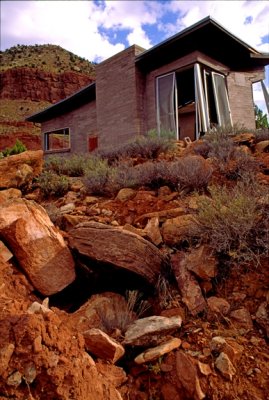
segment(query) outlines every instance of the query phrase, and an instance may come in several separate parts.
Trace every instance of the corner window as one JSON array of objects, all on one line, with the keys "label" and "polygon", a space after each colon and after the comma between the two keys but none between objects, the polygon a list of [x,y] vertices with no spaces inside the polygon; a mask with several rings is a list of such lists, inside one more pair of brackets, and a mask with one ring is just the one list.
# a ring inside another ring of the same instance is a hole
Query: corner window
[{"label": "corner window", "polygon": [[70,132],[69,128],[63,128],[65,129],[53,130],[55,131],[46,132],[44,135],[44,147],[45,151],[58,151],[69,150],[70,148]]}]

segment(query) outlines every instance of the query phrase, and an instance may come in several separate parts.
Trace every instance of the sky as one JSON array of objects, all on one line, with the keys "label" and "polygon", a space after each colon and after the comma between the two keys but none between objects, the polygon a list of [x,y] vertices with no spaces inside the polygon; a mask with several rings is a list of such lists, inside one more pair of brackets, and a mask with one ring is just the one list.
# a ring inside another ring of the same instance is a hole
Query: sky
[{"label": "sky", "polygon": [[[40,0],[17,1],[1,0],[1,51],[19,44],[29,45],[40,44],[56,44],[90,61],[101,62],[129,46],[135,44],[147,49],[188,27],[209,15],[231,32],[245,42],[261,52],[269,52],[269,0],[260,0],[256,1],[248,0],[211,1],[179,0],[134,0],[128,1],[104,0],[76,0],[62,1]],[[255,85],[254,95],[255,103],[267,113],[259,85]],[[269,89],[269,67],[267,67],[265,84]]]}]

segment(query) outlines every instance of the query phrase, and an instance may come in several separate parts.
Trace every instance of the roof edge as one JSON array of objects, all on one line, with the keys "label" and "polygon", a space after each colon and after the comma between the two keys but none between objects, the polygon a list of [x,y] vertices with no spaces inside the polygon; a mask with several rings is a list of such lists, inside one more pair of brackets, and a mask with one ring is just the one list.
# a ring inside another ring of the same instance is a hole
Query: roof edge
[{"label": "roof edge", "polygon": [[88,85],[80,89],[74,93],[69,96],[50,106],[36,113],[32,114],[26,118],[24,119],[27,121],[34,122],[36,122],[31,120],[44,116],[49,112],[52,110],[62,106],[64,103],[68,103],[71,100],[77,97],[78,97],[88,90],[95,87],[96,86],[96,82],[93,82]]}]

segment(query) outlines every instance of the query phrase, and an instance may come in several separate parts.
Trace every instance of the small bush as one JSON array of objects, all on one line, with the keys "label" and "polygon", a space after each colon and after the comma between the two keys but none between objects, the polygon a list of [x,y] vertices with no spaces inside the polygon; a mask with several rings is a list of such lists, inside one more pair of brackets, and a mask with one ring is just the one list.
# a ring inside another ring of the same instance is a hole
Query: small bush
[{"label": "small bush", "polygon": [[19,154],[27,150],[26,146],[19,140],[17,139],[14,146],[10,148],[8,148],[2,151],[3,156],[6,157],[12,155]]},{"label": "small bush", "polygon": [[212,170],[203,158],[198,156],[188,156],[173,162],[162,161],[154,163],[145,163],[136,167],[137,181],[141,185],[147,185],[154,188],[167,185],[174,190],[187,191],[198,190],[206,188],[210,180],[212,174]]},{"label": "small bush", "polygon": [[217,132],[210,135],[209,134],[205,142],[208,146],[207,158],[208,157],[212,158],[216,168],[229,179],[236,179],[242,177],[246,173],[250,171],[254,172],[258,170],[258,164],[252,156],[244,152],[243,149],[236,145],[231,138],[231,136],[226,133]]},{"label": "small bush", "polygon": [[259,255],[268,252],[269,217],[268,212],[264,212],[264,208],[259,205],[259,189],[246,182],[239,182],[232,190],[225,187],[214,186],[210,188],[211,198],[198,198],[198,220],[204,230],[203,239],[218,253],[228,254],[233,260],[250,262],[248,261],[253,260],[257,261]]},{"label": "small bush", "polygon": [[108,187],[110,178],[114,171],[108,164],[106,160],[103,160],[96,158],[96,162],[92,165],[88,164],[85,172],[84,179],[83,179],[87,192],[93,194],[101,194],[99,195],[105,194],[109,192],[109,188]]},{"label": "small bush", "polygon": [[117,303],[117,310],[115,304],[115,308],[112,313],[111,310],[107,310],[107,313],[100,313],[98,314],[101,320],[103,327],[104,331],[110,334],[118,328],[122,334],[125,333],[128,327],[132,322],[145,313],[150,306],[148,302],[142,299],[142,295],[136,290],[130,290],[125,292],[126,302],[126,306],[119,306]]},{"label": "small bush", "polygon": [[67,193],[69,186],[68,180],[67,176],[59,175],[51,171],[45,171],[38,177],[37,181],[44,197],[55,196],[62,196],[66,193]]},{"label": "small bush", "polygon": [[166,152],[174,145],[169,139],[149,136],[141,136],[136,137],[128,142],[118,147],[108,148],[104,150],[96,152],[96,154],[102,158],[107,160],[110,165],[121,160],[125,158],[136,158],[138,157],[148,159],[156,159],[161,153]]}]

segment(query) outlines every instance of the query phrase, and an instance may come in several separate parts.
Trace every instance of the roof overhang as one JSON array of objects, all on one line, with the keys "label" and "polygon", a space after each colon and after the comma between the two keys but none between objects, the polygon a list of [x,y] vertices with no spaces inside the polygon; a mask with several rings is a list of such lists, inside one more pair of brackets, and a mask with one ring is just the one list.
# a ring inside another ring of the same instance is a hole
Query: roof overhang
[{"label": "roof overhang", "polygon": [[45,109],[26,118],[27,121],[40,123],[47,121],[51,119],[67,113],[80,107],[96,99],[96,86],[95,81],[89,85],[81,89],[68,97]]},{"label": "roof overhang", "polygon": [[136,57],[136,64],[143,70],[147,72],[169,63],[177,59],[197,50],[209,56],[219,62],[227,66],[233,70],[250,70],[259,67],[263,67],[269,64],[269,55],[260,53],[256,50],[235,36],[210,17],[207,17],[202,20],[146,51]]}]

